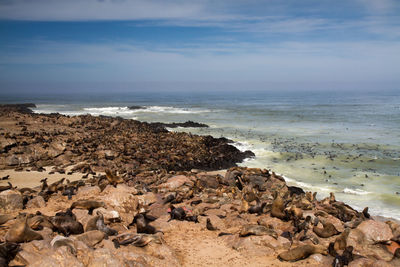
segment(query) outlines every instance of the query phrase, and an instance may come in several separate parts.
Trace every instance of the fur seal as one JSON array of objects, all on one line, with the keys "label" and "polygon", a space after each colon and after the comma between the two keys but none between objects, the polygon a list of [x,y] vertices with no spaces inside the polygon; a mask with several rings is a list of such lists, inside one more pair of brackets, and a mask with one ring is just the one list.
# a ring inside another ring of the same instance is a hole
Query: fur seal
[{"label": "fur seal", "polygon": [[242,229],[239,234],[239,236],[243,237],[251,235],[261,236],[264,235],[269,235],[276,239],[279,237],[272,227],[268,227],[261,225],[245,225]]},{"label": "fur seal", "polygon": [[17,243],[28,242],[35,240],[41,240],[43,239],[42,235],[32,230],[27,223],[28,216],[24,216],[24,217],[13,224],[8,231],[5,236],[5,240],[9,242],[13,242]]},{"label": "fur seal", "polygon": [[103,202],[91,200],[81,200],[79,201],[73,202],[70,208],[72,210],[75,208],[83,209],[87,209],[89,211],[89,215],[92,215],[94,209],[102,207],[106,206],[105,205],[105,203]]},{"label": "fur seal", "polygon": [[300,220],[294,220],[294,233],[299,233],[303,231],[305,235],[310,226],[311,218],[312,220],[311,216],[307,216],[303,222],[299,223],[297,222]]},{"label": "fur seal", "polygon": [[9,262],[15,257],[19,250],[19,244],[10,242],[0,243],[0,266],[5,267],[9,266]]},{"label": "fur seal", "polygon": [[342,267],[346,266],[353,260],[353,256],[352,251],[353,253],[353,247],[351,246],[347,247],[346,247],[342,255],[336,255],[336,256],[332,263],[332,267]]},{"label": "fur seal", "polygon": [[13,188],[12,184],[10,182],[6,182],[8,183],[8,186],[0,186],[0,192],[11,189]]},{"label": "fur seal", "polygon": [[296,195],[300,195],[305,194],[305,192],[302,188],[294,186],[287,186],[288,190],[289,190],[290,196]]},{"label": "fur seal", "polygon": [[334,247],[335,251],[342,250],[346,248],[347,246],[347,238],[350,232],[350,229],[348,228],[346,228],[336,239],[334,243]]},{"label": "fur seal", "polygon": [[267,203],[265,202],[263,203],[262,204],[258,198],[255,200],[257,200],[257,204],[253,206],[251,206],[248,210],[248,212],[251,214],[253,214],[258,213],[256,214],[261,215],[263,213],[264,207],[265,207]]},{"label": "fur seal", "polygon": [[206,228],[211,231],[219,230],[219,229],[213,226],[211,222],[210,218],[207,218],[206,223]]},{"label": "fur seal", "polygon": [[119,232],[105,225],[104,220],[103,214],[99,211],[97,211],[97,215],[99,216],[98,220],[96,221],[96,225],[97,229],[106,234],[105,239],[108,239],[108,235],[109,236],[117,235],[118,233]]},{"label": "fur seal", "polygon": [[330,236],[336,235],[340,233],[335,227],[332,223],[326,222],[325,223],[321,221],[322,225],[323,223],[323,228],[320,228],[316,226],[313,227],[313,231],[320,237],[325,238],[332,237]]},{"label": "fur seal", "polygon": [[156,228],[150,225],[149,226],[149,221],[145,216],[144,214],[140,213],[135,216],[131,225],[136,224],[137,232],[138,233],[155,234],[156,232]]},{"label": "fur seal", "polygon": [[286,215],[284,211],[285,207],[284,202],[282,198],[279,193],[275,191],[274,193],[275,197],[275,199],[272,204],[271,212],[271,216],[274,217],[278,218],[285,221],[288,219],[287,213]]},{"label": "fur seal", "polygon": [[153,241],[158,244],[162,244],[162,237],[156,234],[152,235],[148,234],[139,234],[125,233],[127,234],[123,234],[119,235],[112,240],[114,244],[115,247],[118,248],[122,245],[126,245],[131,244],[138,247],[143,247]]},{"label": "fur seal", "polygon": [[49,220],[53,226],[56,231],[65,235],[65,236],[69,236],[71,234],[80,234],[84,232],[83,226],[80,222],[76,221],[73,217],[67,215],[65,216],[57,216],[49,217]]},{"label": "fur seal", "polygon": [[105,171],[107,180],[109,181],[109,183],[115,187],[118,185],[116,184],[124,183],[124,180],[120,177],[116,175],[112,172],[111,171],[110,169],[106,169]]},{"label": "fur seal", "polygon": [[281,261],[292,261],[290,262],[301,260],[306,258],[313,254],[318,253],[325,255],[327,255],[326,249],[322,246],[318,245],[302,245],[279,254],[278,257]]},{"label": "fur seal", "polygon": [[172,205],[170,205],[170,219],[167,221],[175,220],[173,219],[179,220],[181,221],[185,219],[186,215],[185,209],[181,207],[177,208],[176,208]]}]

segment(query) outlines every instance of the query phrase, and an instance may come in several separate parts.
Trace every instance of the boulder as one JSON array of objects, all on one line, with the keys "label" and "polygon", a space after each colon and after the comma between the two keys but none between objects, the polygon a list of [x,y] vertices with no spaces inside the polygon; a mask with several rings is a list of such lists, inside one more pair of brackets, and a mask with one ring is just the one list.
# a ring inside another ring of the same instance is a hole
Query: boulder
[{"label": "boulder", "polygon": [[26,205],[26,208],[42,208],[46,206],[46,203],[43,197],[41,196],[36,196],[28,201]]},{"label": "boulder", "polygon": [[6,212],[10,211],[14,212],[15,211],[23,208],[23,199],[22,195],[19,191],[15,190],[6,190],[0,193],[0,211],[2,212]]},{"label": "boulder", "polygon": [[186,183],[191,186],[193,186],[193,182],[186,176],[182,175],[177,175],[179,176],[175,176],[168,179],[167,182],[162,184],[158,186],[158,188],[163,189],[174,190],[182,186]]},{"label": "boulder", "polygon": [[391,229],[389,225],[383,222],[372,220],[366,220],[361,223],[357,228],[359,230],[363,233],[367,242],[372,243],[376,243],[385,241],[389,241],[393,236],[392,230]]},{"label": "boulder", "polygon": [[80,199],[86,199],[91,197],[96,196],[100,194],[101,190],[98,186],[93,186],[88,185],[80,187],[79,188],[76,194],[76,198],[79,200]]}]

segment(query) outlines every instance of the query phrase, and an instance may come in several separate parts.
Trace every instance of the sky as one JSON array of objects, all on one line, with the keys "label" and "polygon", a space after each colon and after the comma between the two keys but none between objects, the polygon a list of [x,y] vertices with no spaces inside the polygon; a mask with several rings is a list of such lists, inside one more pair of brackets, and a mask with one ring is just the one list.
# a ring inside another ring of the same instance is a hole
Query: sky
[{"label": "sky", "polygon": [[400,90],[400,0],[249,0],[245,1],[231,0],[169,0],[0,0],[0,90],[18,91],[109,90],[210,90],[223,89],[256,90],[305,89],[328,90]]}]

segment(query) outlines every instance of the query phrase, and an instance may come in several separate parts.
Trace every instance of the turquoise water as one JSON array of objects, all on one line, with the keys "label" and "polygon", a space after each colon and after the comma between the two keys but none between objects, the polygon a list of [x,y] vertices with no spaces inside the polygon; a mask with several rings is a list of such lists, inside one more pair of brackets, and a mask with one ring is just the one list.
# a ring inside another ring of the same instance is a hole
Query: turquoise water
[{"label": "turquoise water", "polygon": [[[191,120],[208,124],[211,128],[201,129],[172,129],[199,134],[210,134],[216,137],[224,136],[233,140],[238,148],[243,150],[250,149],[257,155],[254,159],[247,160],[240,165],[271,169],[285,176],[289,183],[301,186],[308,190],[317,191],[320,198],[327,196],[331,192],[335,192],[337,199],[347,202],[359,209],[368,206],[373,214],[400,218],[400,191],[400,93],[395,93],[307,93],[247,92],[237,93],[181,93],[146,93],[85,95],[41,96],[6,96],[1,98],[2,102],[35,102],[39,107],[34,111],[47,113],[58,112],[69,115],[87,114],[117,116],[152,122],[182,122]],[[128,110],[128,105],[141,105],[144,109]]]}]

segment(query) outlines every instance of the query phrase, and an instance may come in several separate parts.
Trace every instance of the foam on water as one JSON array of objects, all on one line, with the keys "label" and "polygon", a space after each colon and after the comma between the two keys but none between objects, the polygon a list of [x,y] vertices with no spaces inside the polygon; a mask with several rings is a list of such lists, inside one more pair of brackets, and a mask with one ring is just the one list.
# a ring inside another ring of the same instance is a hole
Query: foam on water
[{"label": "foam on water", "polygon": [[372,193],[370,192],[359,189],[354,189],[354,190],[349,188],[345,188],[343,191],[343,193],[357,195],[366,195]]}]

